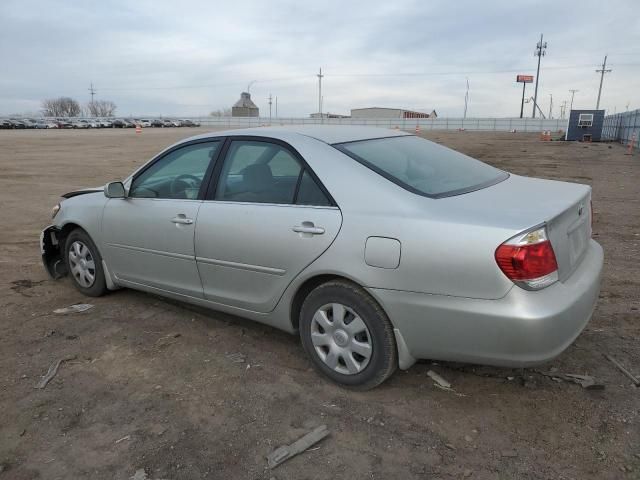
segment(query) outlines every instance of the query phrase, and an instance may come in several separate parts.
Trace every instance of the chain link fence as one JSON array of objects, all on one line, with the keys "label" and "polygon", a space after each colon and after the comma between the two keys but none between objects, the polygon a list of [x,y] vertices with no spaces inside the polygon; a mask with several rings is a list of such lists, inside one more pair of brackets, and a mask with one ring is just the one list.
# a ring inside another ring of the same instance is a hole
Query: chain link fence
[{"label": "chain link fence", "polygon": [[633,141],[634,148],[640,148],[640,109],[632,111],[606,116],[604,120],[602,136],[602,140],[616,141],[628,145]]},{"label": "chain link fence", "polygon": [[192,119],[199,122],[202,126],[234,128],[276,125],[315,125],[319,124],[334,125],[355,125],[407,130],[415,130],[418,126],[421,131],[436,130],[456,130],[493,131],[540,132],[545,130],[554,131],[564,131],[568,120],[562,119],[500,118],[460,118],[392,119],[337,118],[277,118],[249,117],[202,117]]}]

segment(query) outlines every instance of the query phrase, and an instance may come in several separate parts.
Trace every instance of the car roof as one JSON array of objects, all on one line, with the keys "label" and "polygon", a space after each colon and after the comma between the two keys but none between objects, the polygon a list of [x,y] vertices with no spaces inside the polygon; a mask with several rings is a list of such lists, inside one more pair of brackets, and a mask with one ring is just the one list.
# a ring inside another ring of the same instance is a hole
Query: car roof
[{"label": "car roof", "polygon": [[238,129],[207,133],[193,137],[187,140],[193,140],[221,136],[233,135],[260,136],[284,139],[282,137],[289,136],[293,133],[310,137],[331,145],[348,142],[379,138],[399,136],[407,136],[412,134],[396,129],[390,129],[362,126],[332,125],[291,125],[289,126],[262,127]]}]

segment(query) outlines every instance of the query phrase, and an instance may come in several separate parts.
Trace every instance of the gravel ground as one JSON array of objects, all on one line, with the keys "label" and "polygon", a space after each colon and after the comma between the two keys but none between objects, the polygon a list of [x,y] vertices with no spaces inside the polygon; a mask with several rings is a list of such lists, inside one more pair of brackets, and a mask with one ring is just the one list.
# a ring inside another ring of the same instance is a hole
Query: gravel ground
[{"label": "gravel ground", "polygon": [[[605,269],[601,297],[591,322],[574,344],[561,357],[535,371],[421,362],[371,392],[348,392],[324,381],[313,372],[296,337],[238,318],[194,308],[125,289],[97,299],[85,299],[67,281],[48,280],[39,260],[38,235],[59,195],[76,188],[98,185],[122,177],[168,144],[193,134],[197,129],[148,129],[137,136],[131,129],[94,131],[0,131],[0,418],[0,479],[127,479],[143,468],[151,479],[239,478],[244,479],[468,478],[477,479],[603,479],[640,478],[640,391],[602,355],[607,352],[640,376],[640,261],[640,156],[626,156],[622,145],[543,142],[534,135],[501,133],[425,132],[425,136],[515,173],[590,184],[593,188],[594,236],[605,247]],[[264,455],[321,424],[327,424],[331,434],[313,449],[269,472]],[[537,371],[593,375],[607,388],[591,392],[571,383],[554,381]],[[33,388],[52,362],[68,357],[46,389]],[[85,313],[55,315],[53,309],[88,301],[95,306]],[[438,390],[426,373],[432,368],[452,383],[454,391]]]}]

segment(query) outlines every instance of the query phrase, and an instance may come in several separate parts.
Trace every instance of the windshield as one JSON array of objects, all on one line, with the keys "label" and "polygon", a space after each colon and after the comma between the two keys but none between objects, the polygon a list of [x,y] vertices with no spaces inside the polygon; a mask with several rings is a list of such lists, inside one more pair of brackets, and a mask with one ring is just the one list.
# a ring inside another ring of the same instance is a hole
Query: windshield
[{"label": "windshield", "polygon": [[456,195],[480,189],[497,183],[507,178],[509,174],[482,162],[433,142],[414,136],[402,136],[352,142],[334,145],[337,148],[361,163],[393,182],[414,193],[430,197],[438,198]]}]

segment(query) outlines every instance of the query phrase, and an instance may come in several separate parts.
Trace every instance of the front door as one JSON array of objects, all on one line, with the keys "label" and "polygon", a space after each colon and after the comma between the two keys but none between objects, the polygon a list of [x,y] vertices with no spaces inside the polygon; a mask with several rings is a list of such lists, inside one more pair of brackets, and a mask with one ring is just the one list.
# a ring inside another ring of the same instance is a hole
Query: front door
[{"label": "front door", "polygon": [[183,294],[203,298],[202,287],[195,261],[194,240],[195,224],[202,201],[203,182],[207,171],[222,141],[208,141],[179,147],[162,156],[134,177],[127,197],[123,199],[110,199],[105,206],[103,220],[103,236],[105,244],[105,259],[109,268],[118,279]]},{"label": "front door", "polygon": [[263,140],[232,140],[219,173],[212,199],[204,201],[200,208],[195,238],[196,258],[206,298],[214,302],[258,312],[272,311],[285,289],[294,278],[328,248],[339,231],[342,219],[340,210],[332,204],[329,196],[302,160],[286,145]]}]

